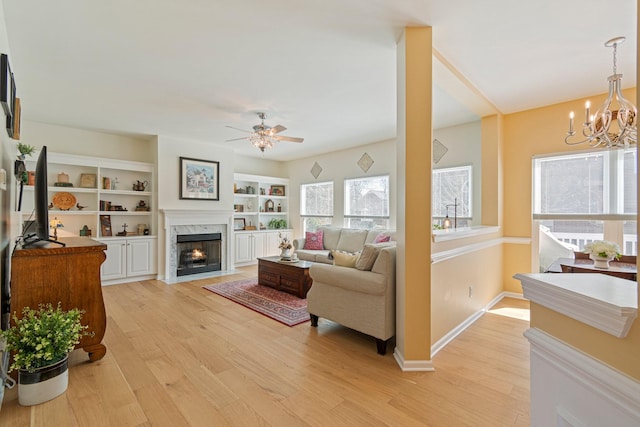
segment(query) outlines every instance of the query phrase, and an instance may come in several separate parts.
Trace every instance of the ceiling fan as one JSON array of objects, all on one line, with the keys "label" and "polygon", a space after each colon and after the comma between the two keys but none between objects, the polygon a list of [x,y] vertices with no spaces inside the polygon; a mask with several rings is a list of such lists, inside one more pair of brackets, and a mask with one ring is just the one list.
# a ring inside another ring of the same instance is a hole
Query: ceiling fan
[{"label": "ceiling fan", "polygon": [[286,127],[279,125],[272,127],[265,125],[264,121],[267,117],[266,113],[262,112],[258,112],[257,115],[261,119],[261,123],[253,126],[253,132],[229,126],[226,127],[250,133],[251,134],[245,137],[226,140],[227,141],[234,141],[244,139],[248,139],[251,144],[264,152],[265,149],[272,148],[276,141],[284,141],[300,143],[305,139],[302,138],[279,135],[279,133],[285,131]]}]

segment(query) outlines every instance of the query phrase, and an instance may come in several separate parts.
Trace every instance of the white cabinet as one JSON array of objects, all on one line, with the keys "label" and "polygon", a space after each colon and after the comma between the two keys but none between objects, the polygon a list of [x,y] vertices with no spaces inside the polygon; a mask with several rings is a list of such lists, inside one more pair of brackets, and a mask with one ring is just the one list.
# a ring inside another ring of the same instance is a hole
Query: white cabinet
[{"label": "white cabinet", "polygon": [[235,262],[237,265],[242,264],[247,264],[255,262],[258,257],[264,256],[264,240],[265,233],[257,231],[255,232],[239,232],[235,233]]},{"label": "white cabinet", "polygon": [[275,230],[263,231],[258,230],[254,231],[235,232],[235,253],[234,261],[236,265],[247,265],[257,262],[257,257],[275,256],[280,254],[279,244],[281,237],[287,236],[291,240],[291,230]]},{"label": "white cabinet", "polygon": [[116,281],[128,281],[126,279],[156,274],[156,238],[133,238],[131,239],[110,239],[101,241],[107,245],[106,253],[107,257],[101,268],[101,278],[103,282]]}]

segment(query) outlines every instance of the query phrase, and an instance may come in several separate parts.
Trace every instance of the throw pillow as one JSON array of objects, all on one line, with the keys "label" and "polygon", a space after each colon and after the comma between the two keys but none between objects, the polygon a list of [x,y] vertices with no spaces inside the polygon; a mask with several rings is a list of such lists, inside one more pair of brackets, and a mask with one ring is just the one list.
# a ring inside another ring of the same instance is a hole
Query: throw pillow
[{"label": "throw pillow", "polygon": [[314,250],[324,250],[323,241],[323,231],[320,231],[314,232],[305,232],[305,243],[303,249]]},{"label": "throw pillow", "polygon": [[360,252],[354,253],[343,252],[335,250],[330,252],[333,256],[333,265],[346,267],[355,268],[357,261],[360,256]]},{"label": "throw pillow", "polygon": [[383,233],[381,233],[377,235],[374,241],[374,243],[380,243],[389,242],[391,237],[390,235],[386,235]]},{"label": "throw pillow", "polygon": [[374,264],[377,258],[380,249],[380,245],[370,244],[365,244],[364,248],[358,260],[355,265],[355,269],[366,271],[370,271]]},{"label": "throw pillow", "polygon": [[388,241],[390,242],[374,243],[369,243],[365,244],[364,248],[358,261],[356,264],[356,268],[360,270],[367,271],[371,271],[378,257],[380,250],[385,247],[396,247],[396,241]]}]

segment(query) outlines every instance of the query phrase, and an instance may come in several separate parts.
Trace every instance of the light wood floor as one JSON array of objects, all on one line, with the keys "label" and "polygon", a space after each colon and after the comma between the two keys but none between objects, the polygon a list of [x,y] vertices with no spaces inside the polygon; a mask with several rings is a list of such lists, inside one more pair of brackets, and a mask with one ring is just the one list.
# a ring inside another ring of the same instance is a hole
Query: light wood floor
[{"label": "light wood floor", "polygon": [[[82,350],[72,353],[68,390],[65,394],[47,403],[32,407],[20,407],[17,403],[17,387],[6,392],[0,415],[1,426],[352,426],[529,426],[529,344],[522,335],[529,322],[495,313],[487,313],[434,357],[435,372],[401,372],[390,351],[385,357],[377,355],[373,339],[323,319],[316,330],[306,323],[290,328],[201,288],[205,284],[256,276],[256,268],[246,268],[239,275],[168,285],[155,280],[103,287],[108,317],[106,337],[107,355],[100,362],[90,363]],[[500,304],[502,311],[528,312],[527,301],[505,299]]]}]

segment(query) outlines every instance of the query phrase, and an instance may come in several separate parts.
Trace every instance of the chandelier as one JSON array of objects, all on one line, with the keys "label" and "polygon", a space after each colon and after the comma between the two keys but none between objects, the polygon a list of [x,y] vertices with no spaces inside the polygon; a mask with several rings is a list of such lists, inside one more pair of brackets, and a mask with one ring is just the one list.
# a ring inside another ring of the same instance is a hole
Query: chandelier
[{"label": "chandelier", "polygon": [[276,140],[269,135],[261,132],[256,132],[249,135],[248,139],[251,144],[256,147],[259,148],[262,153],[266,149],[274,148],[273,147]]},{"label": "chandelier", "polygon": [[577,134],[574,130],[574,112],[570,112],[569,130],[565,139],[565,144],[572,145],[587,143],[593,147],[602,147],[606,148],[617,147],[626,147],[637,142],[637,130],[636,125],[637,109],[633,104],[624,98],[621,92],[621,86],[622,74],[617,74],[616,64],[617,56],[617,46],[627,39],[624,37],[616,37],[606,42],[605,47],[613,47],[613,74],[608,77],[609,89],[607,98],[594,115],[590,115],[590,100],[585,103],[585,121],[582,127],[582,135],[584,139],[579,140],[571,139]]}]

